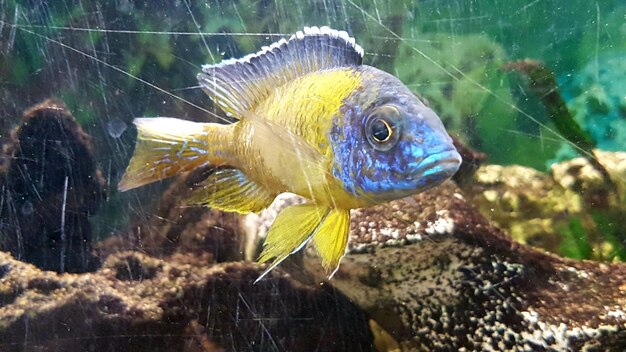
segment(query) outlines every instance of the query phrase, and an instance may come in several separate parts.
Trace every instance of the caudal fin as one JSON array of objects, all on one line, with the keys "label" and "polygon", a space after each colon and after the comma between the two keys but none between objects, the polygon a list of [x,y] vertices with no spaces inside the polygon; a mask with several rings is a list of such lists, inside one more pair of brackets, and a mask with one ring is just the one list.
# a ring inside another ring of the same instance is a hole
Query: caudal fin
[{"label": "caudal fin", "polygon": [[188,171],[211,161],[208,156],[209,128],[211,124],[194,122],[172,118],[158,117],[160,118],[138,118],[133,121],[138,130],[137,142],[133,156],[118,186],[119,191],[124,191],[138,187],[173,176],[181,172]]}]

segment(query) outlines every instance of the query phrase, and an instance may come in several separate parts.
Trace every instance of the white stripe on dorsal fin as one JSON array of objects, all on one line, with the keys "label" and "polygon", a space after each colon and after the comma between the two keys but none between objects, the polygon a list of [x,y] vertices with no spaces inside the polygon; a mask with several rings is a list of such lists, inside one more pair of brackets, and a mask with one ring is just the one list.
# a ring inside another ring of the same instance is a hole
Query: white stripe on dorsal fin
[{"label": "white stripe on dorsal fin", "polygon": [[328,27],[307,27],[291,36],[289,40],[282,39],[269,46],[263,47],[261,51],[251,54],[239,59],[229,59],[214,65],[203,65],[202,73],[198,74],[198,80],[203,90],[210,96],[214,103],[221,107],[226,113],[236,118],[242,118],[244,112],[251,109],[260,101],[269,95],[274,88],[285,84],[294,79],[316,71],[343,67],[358,66],[362,63],[363,50],[347,32],[334,30]]}]

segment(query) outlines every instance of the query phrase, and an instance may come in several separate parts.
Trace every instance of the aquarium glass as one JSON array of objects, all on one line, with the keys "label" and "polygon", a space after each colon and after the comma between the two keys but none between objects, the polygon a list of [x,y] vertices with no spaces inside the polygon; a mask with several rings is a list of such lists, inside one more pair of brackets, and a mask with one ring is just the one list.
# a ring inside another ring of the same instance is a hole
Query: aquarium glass
[{"label": "aquarium glass", "polygon": [[[253,261],[261,249],[259,239],[246,240],[243,231],[264,232],[272,221],[185,204],[182,194],[207,176],[197,171],[194,177],[172,178],[125,192],[117,188],[134,150],[138,132],[132,119],[146,117],[173,117],[196,122],[233,123],[234,119],[212,103],[196,80],[202,66],[245,56],[311,26],[326,26],[349,33],[364,50],[363,63],[395,75],[438,115],[464,156],[464,164],[455,178],[460,194],[506,237],[560,257],[616,264],[626,261],[626,96],[626,2],[614,0],[308,0],[42,1],[0,0],[0,177],[0,249],[15,259],[35,265],[29,269],[45,271],[18,284],[8,282],[14,264],[0,263],[0,351],[118,351],[182,350],[187,351],[377,350],[392,351],[403,340],[385,319],[370,319],[373,314],[330,284],[302,278],[310,291],[270,279],[251,285],[262,271],[260,266],[216,268],[225,272],[191,288],[182,283],[197,272],[187,269]],[[277,273],[298,279],[305,270],[296,254]],[[28,306],[40,298],[47,302],[47,314]],[[49,326],[36,323],[40,315],[61,317]],[[98,285],[97,272],[109,277],[114,284]],[[48,297],[63,299],[86,303],[64,305]],[[81,287],[79,295],[61,295],[72,287]],[[235,274],[226,285],[218,279]],[[119,293],[135,298],[119,301]],[[434,261],[422,269],[442,264]],[[360,281],[375,280],[365,274]]]}]

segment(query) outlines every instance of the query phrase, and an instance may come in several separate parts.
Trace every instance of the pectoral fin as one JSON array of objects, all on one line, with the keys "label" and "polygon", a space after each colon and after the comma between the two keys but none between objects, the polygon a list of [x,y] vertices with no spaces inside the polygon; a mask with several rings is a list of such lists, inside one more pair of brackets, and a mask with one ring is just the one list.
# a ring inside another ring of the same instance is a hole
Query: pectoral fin
[{"label": "pectoral fin", "polygon": [[270,193],[266,188],[251,180],[244,173],[238,169],[232,168],[219,168],[212,172],[192,193],[187,201],[191,204],[202,205],[206,205],[216,209],[231,212],[236,212],[244,214],[252,212],[258,212],[269,206],[275,197],[275,195]]}]

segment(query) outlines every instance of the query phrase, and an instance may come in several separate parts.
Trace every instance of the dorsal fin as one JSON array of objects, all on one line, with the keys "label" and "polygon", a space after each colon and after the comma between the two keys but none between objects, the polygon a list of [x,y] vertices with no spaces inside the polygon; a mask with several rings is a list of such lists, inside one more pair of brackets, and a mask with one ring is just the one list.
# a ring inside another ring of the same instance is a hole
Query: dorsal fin
[{"label": "dorsal fin", "polygon": [[299,77],[317,71],[342,67],[358,66],[362,63],[363,49],[344,31],[339,31],[326,27],[305,27],[303,31],[299,31],[288,40],[282,39],[254,54],[248,55],[240,59],[229,59],[215,65],[203,65],[202,72],[198,76],[198,81],[205,92],[210,96],[214,103],[218,105],[228,114],[236,118],[242,118],[243,112],[252,108],[257,103],[269,95],[274,88],[285,84]]}]

